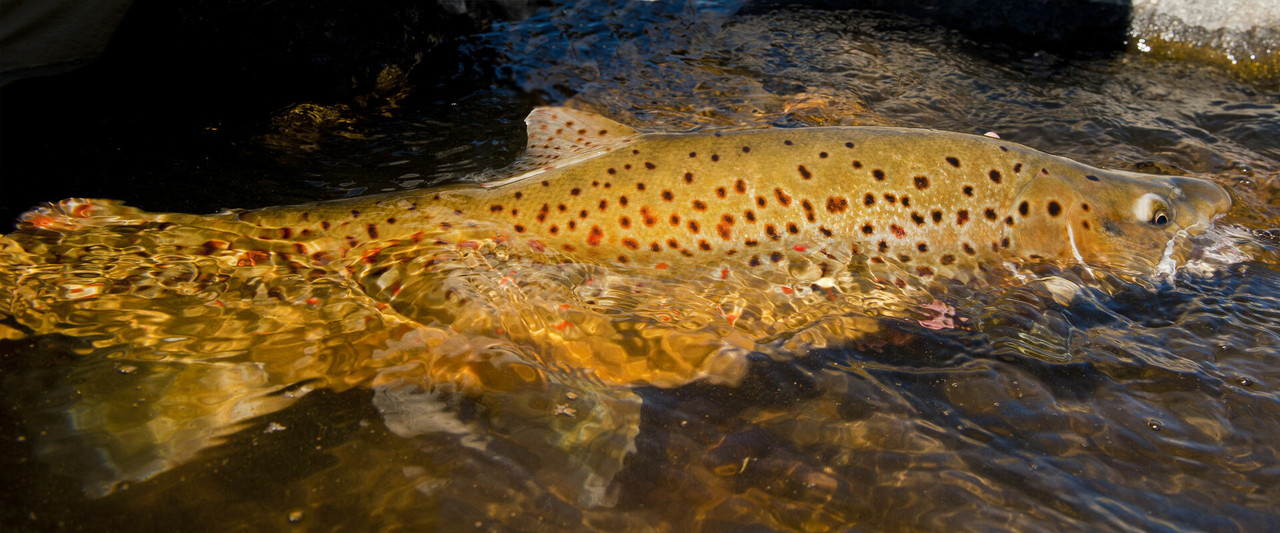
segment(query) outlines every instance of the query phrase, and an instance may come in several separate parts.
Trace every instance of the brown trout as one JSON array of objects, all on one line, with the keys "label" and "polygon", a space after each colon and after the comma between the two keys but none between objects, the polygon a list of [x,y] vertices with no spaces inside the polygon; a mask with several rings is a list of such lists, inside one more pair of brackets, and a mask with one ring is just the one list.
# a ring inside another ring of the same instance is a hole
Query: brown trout
[{"label": "brown trout", "polygon": [[87,201],[65,201],[57,218],[38,210],[23,217],[26,225],[53,229],[77,227],[77,218],[182,222],[209,229],[206,239],[188,235],[189,245],[205,246],[208,251],[239,250],[250,261],[272,254],[318,266],[355,255],[367,260],[382,243],[438,234],[454,225],[431,210],[449,209],[462,219],[491,221],[504,238],[524,238],[535,251],[549,249],[576,260],[664,269],[677,264],[724,265],[751,270],[797,254],[903,265],[920,277],[961,275],[981,264],[1017,260],[1053,260],[1101,265],[1159,259],[1177,234],[1205,227],[1231,207],[1230,196],[1218,185],[1199,179],[1102,170],[1005,141],[983,136],[899,128],[857,127],[752,130],[703,134],[646,134],[594,114],[563,108],[540,108],[528,115],[528,150],[503,179],[478,186],[418,191],[299,206],[235,212],[197,219],[187,215],[151,215]]},{"label": "brown trout", "polygon": [[[987,265],[1050,263],[1151,272],[1181,252],[1180,238],[1207,227],[1232,205],[1226,190],[1206,180],[1101,170],[991,137],[898,128],[836,127],[679,134],[643,133],[595,114],[563,108],[539,108],[529,114],[527,153],[485,183],[202,216],[143,212],[109,200],[68,200],[23,214],[17,231],[0,239],[0,313],[30,332],[94,339],[85,353],[106,353],[135,367],[166,361],[146,382],[156,412],[181,413],[179,426],[158,418],[122,428],[110,395],[82,402],[73,435],[94,434],[99,449],[119,448],[122,459],[85,486],[104,494],[121,480],[143,479],[180,463],[249,417],[282,408],[311,387],[395,386],[458,391],[481,398],[491,422],[540,455],[545,469],[583,469],[583,486],[562,489],[585,502],[608,503],[607,483],[620,468],[639,425],[638,399],[628,385],[676,386],[698,379],[733,384],[744,372],[749,352],[796,352],[873,332],[895,299],[875,292],[971,278]],[[390,421],[406,407],[379,405]],[[601,435],[612,436],[617,447],[597,447]],[[414,397],[392,391],[378,398]]]}]

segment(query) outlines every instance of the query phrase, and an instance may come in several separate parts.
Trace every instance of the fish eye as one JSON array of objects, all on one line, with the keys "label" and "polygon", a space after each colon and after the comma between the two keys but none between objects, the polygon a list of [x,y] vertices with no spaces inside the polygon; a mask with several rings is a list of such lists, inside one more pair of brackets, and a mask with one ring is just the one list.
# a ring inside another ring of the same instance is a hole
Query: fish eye
[{"label": "fish eye", "polygon": [[1148,193],[1141,196],[1133,206],[1133,213],[1136,219],[1158,227],[1166,226],[1171,220],[1170,208],[1163,198],[1155,194]]}]

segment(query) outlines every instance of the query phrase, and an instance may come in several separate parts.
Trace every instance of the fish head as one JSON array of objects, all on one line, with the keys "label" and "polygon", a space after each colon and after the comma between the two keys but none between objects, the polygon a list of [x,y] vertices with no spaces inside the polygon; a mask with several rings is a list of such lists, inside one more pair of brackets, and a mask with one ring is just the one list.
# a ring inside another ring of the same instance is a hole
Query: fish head
[{"label": "fish head", "polygon": [[1180,239],[1201,233],[1230,209],[1233,200],[1224,188],[1210,181],[1189,177],[1161,176],[1119,171],[1109,171],[1074,165],[1063,165],[1056,168],[1046,168],[1028,182],[1009,208],[1011,250],[1021,257],[1046,258],[1096,265],[1155,265],[1174,253]]}]

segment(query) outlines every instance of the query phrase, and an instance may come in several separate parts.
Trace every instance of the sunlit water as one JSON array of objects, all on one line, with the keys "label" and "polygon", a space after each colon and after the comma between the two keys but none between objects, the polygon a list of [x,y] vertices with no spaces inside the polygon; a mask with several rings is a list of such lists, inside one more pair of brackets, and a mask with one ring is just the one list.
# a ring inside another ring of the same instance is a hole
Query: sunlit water
[{"label": "sunlit water", "polygon": [[[1267,530],[1280,521],[1280,268],[1280,95],[1192,66],[1152,61],[1138,54],[1075,60],[978,44],[947,31],[870,14],[784,10],[744,13],[717,6],[584,2],[471,38],[457,72],[412,73],[410,93],[393,106],[302,106],[281,112],[252,142],[296,182],[298,201],[470,180],[509,161],[522,148],[522,118],[533,103],[570,103],[652,130],[877,124],[987,133],[1103,167],[1202,176],[1230,188],[1237,206],[1201,244],[1201,255],[1154,275],[1049,266],[915,291],[893,291],[847,276],[829,287],[796,284],[785,294],[775,282],[693,271],[662,277],[586,265],[535,262],[491,243],[454,249],[442,263],[429,243],[385,251],[419,259],[400,272],[397,299],[385,271],[347,278],[262,268],[256,276],[235,265],[123,246],[136,230],[89,236],[113,248],[75,247],[83,278],[110,286],[110,298],[84,298],[90,284],[43,295],[62,334],[25,336],[17,319],[1,321],[6,464],[12,476],[5,517],[23,528],[365,530],[400,526],[482,531],[759,530]],[[574,357],[617,351],[621,376],[645,375],[660,388],[578,371]],[[254,184],[231,182],[219,197],[192,201],[208,209],[262,201]],[[661,361],[676,346],[706,358]],[[953,307],[939,317],[933,299]]]}]

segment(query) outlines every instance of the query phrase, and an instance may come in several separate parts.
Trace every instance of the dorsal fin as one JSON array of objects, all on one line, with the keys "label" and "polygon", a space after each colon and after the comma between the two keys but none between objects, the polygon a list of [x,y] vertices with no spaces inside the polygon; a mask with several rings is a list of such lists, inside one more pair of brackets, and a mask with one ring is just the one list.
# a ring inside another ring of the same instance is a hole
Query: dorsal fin
[{"label": "dorsal fin", "polygon": [[525,152],[502,172],[503,178],[485,183],[484,187],[494,187],[527,178],[555,168],[584,160],[611,151],[618,146],[634,141],[641,133],[632,128],[594,113],[563,107],[541,107],[533,110],[526,119],[528,138]]}]

